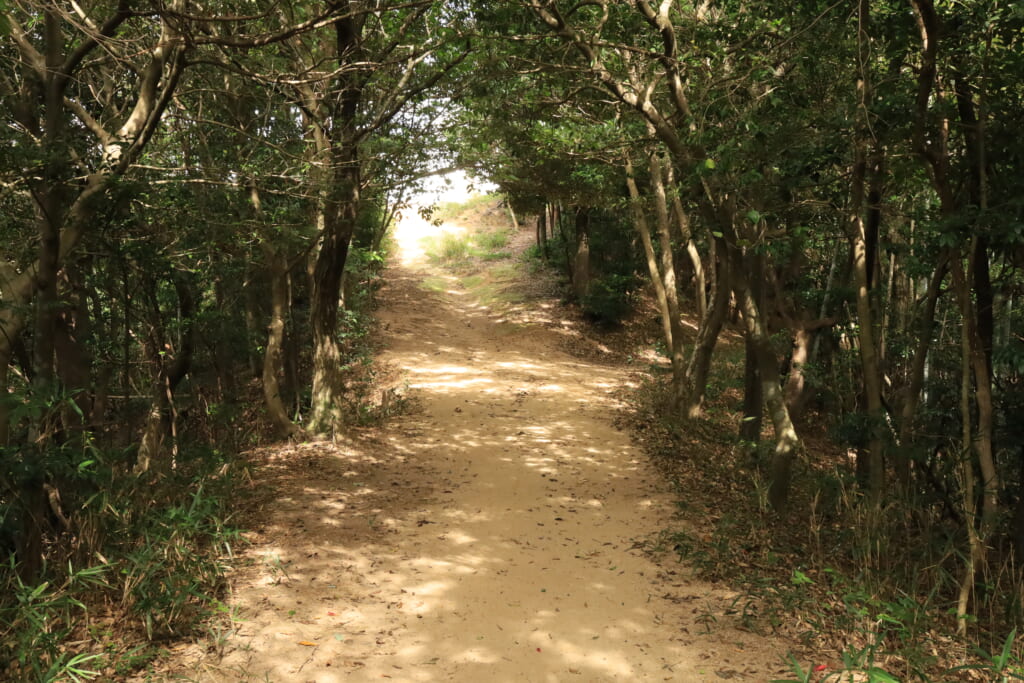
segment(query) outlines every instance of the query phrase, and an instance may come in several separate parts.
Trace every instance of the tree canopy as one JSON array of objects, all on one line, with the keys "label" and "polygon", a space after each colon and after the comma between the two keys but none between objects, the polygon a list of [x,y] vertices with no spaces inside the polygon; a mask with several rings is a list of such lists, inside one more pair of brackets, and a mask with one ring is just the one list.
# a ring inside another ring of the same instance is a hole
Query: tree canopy
[{"label": "tree canopy", "polygon": [[[117,543],[130,555],[134,521],[107,518],[109,500],[142,507],[141,517],[172,505],[175,479],[207,476],[224,455],[244,448],[247,417],[255,409],[279,436],[342,435],[359,415],[357,392],[369,299],[381,273],[388,228],[420,181],[440,165],[463,168],[498,185],[511,209],[536,221],[537,253],[568,280],[570,294],[596,322],[618,325],[641,299],[652,301],[671,371],[662,415],[686,429],[700,422],[722,330],[735,327],[745,339],[737,446],[764,473],[772,513],[783,519],[794,507],[792,491],[815,476],[803,435],[823,433],[851,456],[827,467],[849,477],[872,534],[897,536],[886,515],[956,542],[957,552],[931,558],[956,581],[944,591],[961,634],[975,627],[969,615],[1001,613],[1002,626],[1021,624],[1019,559],[1024,551],[1024,455],[1019,449],[1024,327],[1020,306],[1024,252],[1024,139],[1016,133],[1024,106],[1024,8],[1002,0],[891,0],[751,2],[349,0],[327,3],[169,1],[142,8],[123,0],[72,3],[0,0],[0,550],[10,557],[8,581],[36,585],[65,565],[91,566]],[[993,566],[1013,566],[1014,601],[984,586]],[[897,556],[870,569],[896,572]],[[165,491],[139,503],[146,485]]]}]

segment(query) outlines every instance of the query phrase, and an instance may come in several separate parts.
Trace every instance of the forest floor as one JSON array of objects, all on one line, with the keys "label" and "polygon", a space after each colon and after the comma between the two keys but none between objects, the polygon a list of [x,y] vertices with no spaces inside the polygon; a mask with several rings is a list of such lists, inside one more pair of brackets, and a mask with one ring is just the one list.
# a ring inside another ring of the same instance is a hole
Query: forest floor
[{"label": "forest floor", "polygon": [[262,519],[233,577],[227,606],[235,618],[209,642],[178,647],[163,680],[317,682],[378,680],[423,681],[766,681],[786,675],[781,659],[793,644],[753,634],[726,613],[736,594],[699,580],[669,552],[660,560],[644,551],[677,514],[671,492],[616,420],[621,389],[638,381],[633,365],[567,351],[579,334],[547,282],[517,255],[533,237],[528,231],[513,237],[509,258],[486,261],[470,276],[428,264],[421,238],[438,229],[414,215],[404,219],[396,236],[398,248],[381,293],[382,363],[394,373],[395,401],[408,404],[402,414],[343,441],[279,445],[266,449],[252,496],[260,500]]}]

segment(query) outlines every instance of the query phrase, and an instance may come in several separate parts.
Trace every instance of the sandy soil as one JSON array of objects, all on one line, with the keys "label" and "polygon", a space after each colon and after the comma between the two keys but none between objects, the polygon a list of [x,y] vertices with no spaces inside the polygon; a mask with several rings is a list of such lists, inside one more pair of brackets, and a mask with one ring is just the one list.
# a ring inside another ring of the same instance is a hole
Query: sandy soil
[{"label": "sandy soil", "polygon": [[231,605],[240,620],[204,653],[181,653],[180,674],[198,681],[525,681],[766,681],[777,676],[786,646],[738,629],[726,612],[733,595],[695,580],[669,556],[660,567],[639,548],[665,527],[675,508],[641,453],[613,423],[616,390],[631,380],[625,368],[586,362],[560,351],[557,323],[529,323],[525,314],[482,307],[448,275],[449,291],[427,291],[422,279],[446,277],[426,267],[416,241],[430,226],[410,217],[399,232],[400,258],[388,275],[382,316],[387,342],[385,361],[400,369],[416,408],[379,430],[344,444],[318,443],[279,448],[266,472],[279,492],[266,508],[266,526],[255,536],[248,567],[235,576]]}]

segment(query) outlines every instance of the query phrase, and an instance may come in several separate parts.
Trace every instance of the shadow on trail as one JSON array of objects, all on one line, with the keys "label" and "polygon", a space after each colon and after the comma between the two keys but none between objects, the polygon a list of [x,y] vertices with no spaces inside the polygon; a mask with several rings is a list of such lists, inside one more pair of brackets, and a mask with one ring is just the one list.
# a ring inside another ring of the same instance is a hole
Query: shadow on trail
[{"label": "shadow on trail", "polygon": [[410,681],[717,680],[759,671],[733,662],[745,634],[704,638],[682,626],[680,603],[708,597],[709,586],[687,596],[683,579],[664,576],[637,548],[637,542],[659,529],[671,505],[656,488],[639,452],[610,423],[611,393],[627,380],[623,371],[581,361],[555,351],[554,332],[507,321],[458,297],[424,292],[407,276],[389,280],[385,318],[389,340],[388,361],[401,367],[418,408],[381,430],[368,432],[346,444],[307,444],[279,454],[278,496],[269,507],[247,580],[239,581],[235,602],[245,619],[226,646],[226,656],[216,664],[204,659],[200,680],[349,681],[390,679]]}]

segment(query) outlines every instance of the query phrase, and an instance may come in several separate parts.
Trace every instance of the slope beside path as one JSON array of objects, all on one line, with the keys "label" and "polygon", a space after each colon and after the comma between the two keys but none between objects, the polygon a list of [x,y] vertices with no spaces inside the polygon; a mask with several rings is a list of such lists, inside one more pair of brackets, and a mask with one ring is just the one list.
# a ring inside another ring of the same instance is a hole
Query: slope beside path
[{"label": "slope beside path", "polygon": [[267,471],[278,492],[265,508],[266,522],[249,551],[250,564],[235,577],[230,606],[238,617],[235,631],[223,634],[202,657],[183,655],[178,672],[197,681],[525,681],[766,681],[777,676],[783,646],[732,626],[723,613],[729,594],[693,579],[671,560],[659,567],[638,547],[667,525],[673,511],[672,500],[627,434],[614,427],[615,392],[631,379],[625,369],[578,359],[560,350],[557,325],[542,325],[482,306],[452,277],[428,270],[414,242],[429,227],[412,217],[399,233],[402,261],[388,272],[381,315],[386,337],[385,361],[400,369],[416,408],[380,429],[347,443],[320,443],[280,447]]}]

